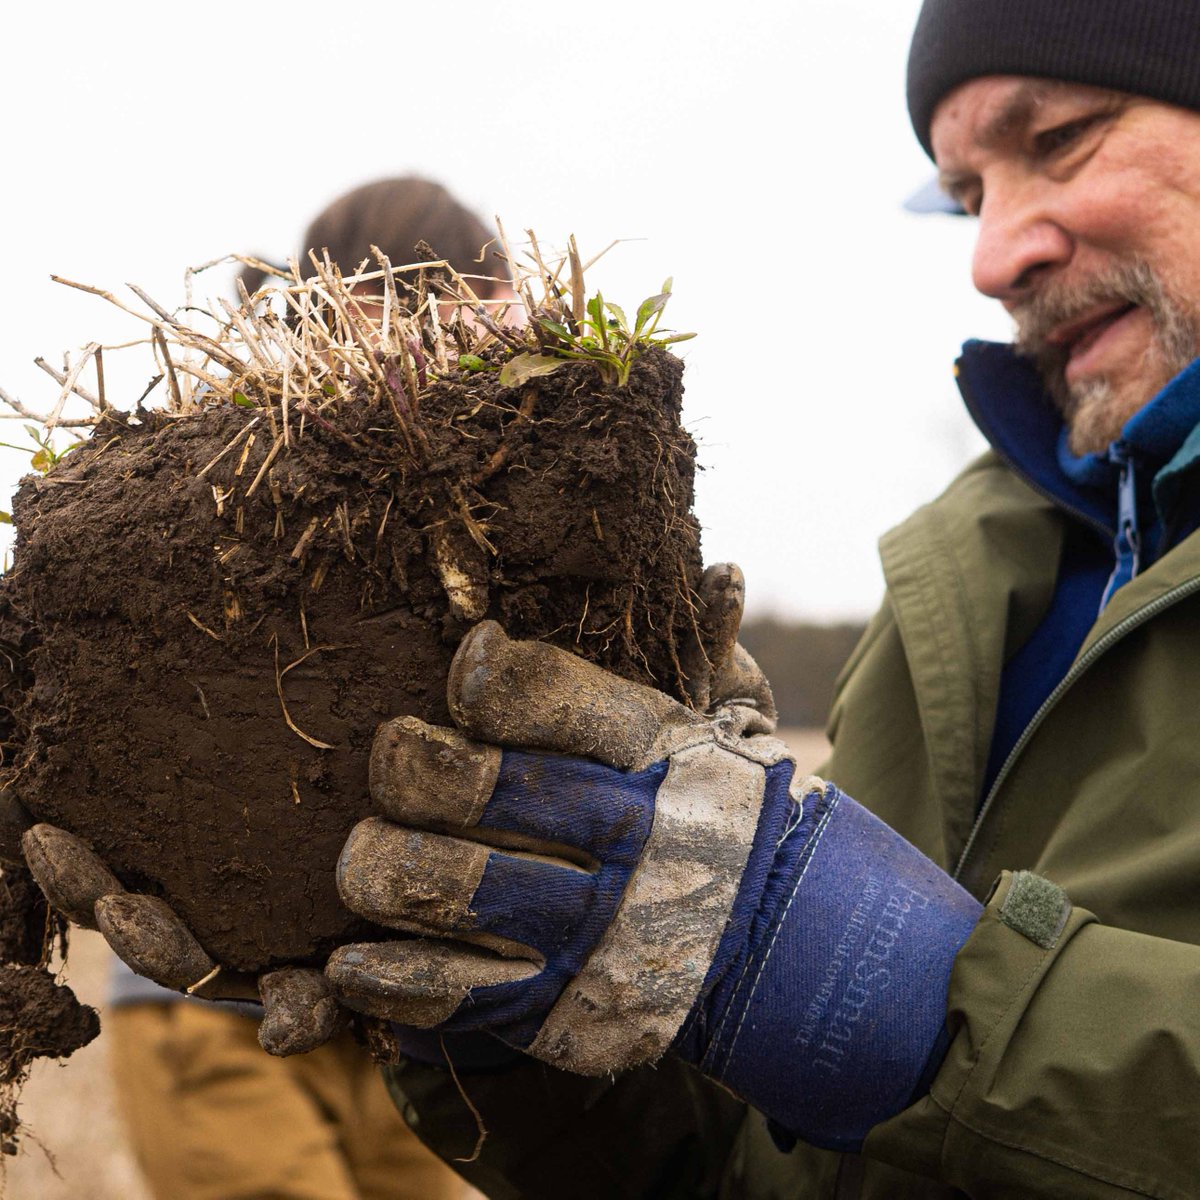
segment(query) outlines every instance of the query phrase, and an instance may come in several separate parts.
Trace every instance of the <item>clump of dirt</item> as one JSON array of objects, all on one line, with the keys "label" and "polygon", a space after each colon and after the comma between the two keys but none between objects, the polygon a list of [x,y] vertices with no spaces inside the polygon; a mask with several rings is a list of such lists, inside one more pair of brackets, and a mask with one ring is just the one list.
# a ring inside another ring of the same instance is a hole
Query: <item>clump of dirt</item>
[{"label": "clump of dirt", "polygon": [[[56,945],[64,957],[67,946],[67,923],[52,912],[29,871],[15,861],[4,861],[0,868],[0,1154],[16,1154],[20,1124],[17,1114],[17,1099],[33,1060],[38,1057],[64,1058],[92,1040],[99,1032],[99,1019],[94,1009],[80,1004],[69,987],[57,981],[46,966]],[[6,760],[14,752],[16,731],[13,709],[27,680],[22,678],[23,650],[21,632],[8,607],[0,601],[0,745]],[[20,828],[11,811],[0,804],[0,840],[4,859],[16,859]]]},{"label": "clump of dirt", "polygon": [[14,703],[15,786],[29,811],[86,839],[132,890],[159,894],[177,910],[217,962],[242,971],[323,960],[337,943],[374,936],[337,898],[333,867],[349,828],[369,811],[367,753],[378,722],[401,714],[446,723],[445,676],[458,641],[479,618],[496,618],[512,636],[547,639],[635,680],[685,695],[680,652],[695,625],[692,599],[701,571],[698,525],[691,515],[695,445],[681,426],[681,363],[663,350],[640,356],[620,388],[584,362],[505,388],[494,371],[449,372],[420,391],[418,416],[399,386],[364,393],[357,404],[273,406],[243,380],[240,400],[171,414],[139,412],[133,421],[111,417],[46,477],[25,480],[13,506],[18,541],[2,597],[23,623],[22,688]]},{"label": "clump of dirt", "polygon": [[39,964],[48,957],[49,944],[57,937],[62,939],[65,947],[66,926],[51,914],[45,899],[28,871],[12,864],[5,864],[0,871],[0,963]]},{"label": "clump of dirt", "polygon": [[22,868],[7,864],[0,873],[0,1154],[16,1154],[20,1126],[16,1100],[35,1057],[65,1058],[98,1036],[100,1026],[97,1011],[80,1003],[70,988],[56,980],[44,965],[54,940],[66,954],[66,925],[52,914],[31,875]]},{"label": "clump of dirt", "polygon": [[16,1109],[17,1096],[34,1059],[42,1057],[65,1058],[94,1039],[100,1033],[100,1022],[95,1010],[79,1002],[70,988],[57,982],[46,970],[35,966],[0,963],[0,1153],[16,1154],[18,1146],[17,1136],[21,1128]]}]

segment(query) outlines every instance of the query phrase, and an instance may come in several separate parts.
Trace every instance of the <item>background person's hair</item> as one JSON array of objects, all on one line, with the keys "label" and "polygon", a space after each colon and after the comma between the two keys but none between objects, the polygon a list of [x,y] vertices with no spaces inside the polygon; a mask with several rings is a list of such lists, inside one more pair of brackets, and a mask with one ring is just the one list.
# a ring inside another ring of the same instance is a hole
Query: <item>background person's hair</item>
[{"label": "background person's hair", "polygon": [[[423,240],[458,273],[508,278],[507,265],[489,251],[481,262],[484,246],[495,239],[495,233],[437,182],[413,176],[380,180],[359,186],[337,198],[315,217],[304,234],[299,256],[300,272],[311,271],[309,250],[321,256],[325,249],[344,274],[349,274],[365,259],[374,262],[370,246],[377,245],[395,266],[417,261],[416,245]],[[239,278],[251,294],[267,278],[263,272],[245,266]]]}]

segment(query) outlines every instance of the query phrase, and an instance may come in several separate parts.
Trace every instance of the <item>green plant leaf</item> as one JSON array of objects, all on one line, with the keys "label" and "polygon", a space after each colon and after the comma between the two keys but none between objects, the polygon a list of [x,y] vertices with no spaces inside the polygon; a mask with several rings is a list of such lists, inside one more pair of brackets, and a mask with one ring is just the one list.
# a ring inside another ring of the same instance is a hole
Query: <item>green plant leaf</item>
[{"label": "green plant leaf", "polygon": [[13,524],[11,513],[6,511],[0,510],[0,524]]},{"label": "green plant leaf", "polygon": [[239,391],[235,391],[233,395],[233,400],[234,404],[240,407],[256,407],[256,404],[243,393]]},{"label": "green plant leaf", "polygon": [[563,324],[544,318],[537,318],[537,324],[545,330],[566,343],[572,342],[572,336],[569,330]]},{"label": "green plant leaf", "polygon": [[587,302],[586,309],[590,319],[588,323],[596,335],[602,349],[607,350],[608,346],[608,324],[605,314],[605,303],[601,292],[597,292],[595,296]]},{"label": "green plant leaf", "polygon": [[477,355],[464,353],[459,356],[458,365],[462,370],[473,373],[489,370],[489,364],[483,359]]},{"label": "green plant leaf", "polygon": [[667,345],[689,340],[694,338],[698,335],[692,331],[685,333],[673,334],[655,338],[655,345]]},{"label": "green plant leaf", "polygon": [[635,335],[640,333],[651,319],[661,313],[670,297],[670,292],[664,292],[646,299],[638,308]]},{"label": "green plant leaf", "polygon": [[44,474],[48,472],[54,464],[54,459],[50,451],[44,448],[33,455],[31,461],[31,466],[36,470]]},{"label": "green plant leaf", "polygon": [[614,316],[620,329],[625,333],[629,333],[629,325],[625,313],[618,305],[611,303],[606,303],[606,307]]},{"label": "green plant leaf", "polygon": [[505,363],[500,373],[500,383],[507,387],[516,387],[535,377],[547,375],[557,370],[565,364],[566,359],[544,355],[522,353]]}]

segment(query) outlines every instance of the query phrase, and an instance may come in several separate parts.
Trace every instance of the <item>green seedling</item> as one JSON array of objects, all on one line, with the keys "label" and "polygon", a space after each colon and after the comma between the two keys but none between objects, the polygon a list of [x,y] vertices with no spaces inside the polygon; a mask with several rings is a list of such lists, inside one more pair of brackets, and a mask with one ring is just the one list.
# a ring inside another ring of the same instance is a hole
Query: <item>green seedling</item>
[{"label": "green seedling", "polygon": [[[35,445],[30,460],[33,469],[44,475],[49,473],[66,454],[81,442],[77,441],[61,450],[56,449],[52,443],[51,434],[32,425],[27,425],[23,427]],[[30,453],[30,447],[0,441],[0,447],[12,449],[24,453]],[[0,510],[0,524],[12,524],[11,512]]]},{"label": "green seedling", "polygon": [[461,370],[471,374],[495,370],[497,368],[486,361],[478,355],[470,353],[459,354],[458,365]]},{"label": "green seedling", "polygon": [[[52,442],[52,436],[47,430],[39,430],[35,425],[24,425],[24,429],[34,443],[30,461],[33,469],[44,475],[50,472],[69,451],[82,443],[78,440],[60,450],[56,449]],[[0,441],[0,446],[22,452],[30,452],[30,447]]]},{"label": "green seedling", "polygon": [[533,319],[541,348],[541,352],[518,354],[504,366],[500,378],[505,386],[518,386],[531,378],[551,373],[569,361],[586,361],[594,364],[608,383],[624,387],[637,357],[651,347],[664,346],[691,339],[695,333],[658,332],[663,312],[671,294],[672,279],[667,278],[659,294],[646,298],[639,306],[632,326],[621,306],[605,301],[601,292],[586,301],[582,318],[576,321],[564,315],[562,320],[536,313]]}]

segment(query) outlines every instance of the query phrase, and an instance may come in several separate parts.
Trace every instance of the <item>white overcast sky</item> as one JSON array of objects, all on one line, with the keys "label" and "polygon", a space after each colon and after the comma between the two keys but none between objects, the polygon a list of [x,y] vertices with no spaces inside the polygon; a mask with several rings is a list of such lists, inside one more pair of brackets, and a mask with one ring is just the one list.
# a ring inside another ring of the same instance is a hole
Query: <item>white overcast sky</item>
[{"label": "white overcast sky", "polygon": [[[135,326],[103,303],[50,283],[51,272],[113,289],[134,281],[166,305],[181,301],[183,269],[231,251],[294,254],[306,222],[337,193],[378,176],[415,172],[440,180],[480,212],[558,245],[574,232],[586,256],[616,238],[632,239],[599,264],[591,282],[627,309],[675,277],[669,325],[700,334],[685,346],[686,419],[702,448],[697,503],[707,560],[734,558],[746,569],[750,610],[821,619],[868,615],[883,591],[875,545],[880,534],[937,491],[981,444],[959,403],[950,368],[959,343],[967,336],[1007,337],[1004,314],[969,288],[970,221],[905,214],[900,201],[930,174],[904,112],[904,56],[920,0],[758,0],[749,4],[633,0],[318,4],[209,1],[197,6],[150,3],[20,5],[9,12],[3,76],[5,285],[0,292],[0,386],[45,411],[58,389],[31,361],[88,343],[126,341]],[[152,368],[140,359],[108,373],[133,401]],[[0,450],[0,490],[6,498],[28,460]],[[20,426],[5,421],[0,438],[20,440]]]}]

